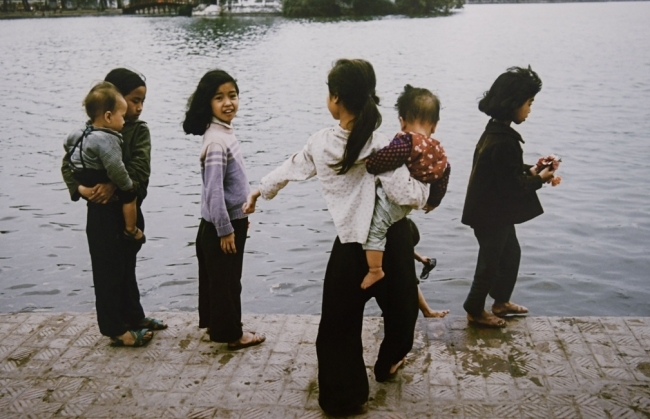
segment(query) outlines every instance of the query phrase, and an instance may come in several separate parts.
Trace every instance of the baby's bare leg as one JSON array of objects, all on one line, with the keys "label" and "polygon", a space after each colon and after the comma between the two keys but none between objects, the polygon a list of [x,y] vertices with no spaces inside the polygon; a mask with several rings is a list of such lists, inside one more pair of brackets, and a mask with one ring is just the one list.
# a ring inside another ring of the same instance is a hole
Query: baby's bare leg
[{"label": "baby's bare leg", "polygon": [[384,277],[384,273],[382,268],[383,256],[383,251],[375,250],[366,250],[366,254],[367,262],[369,266],[369,272],[364,278],[361,285],[361,289],[367,289],[375,283]]},{"label": "baby's bare leg", "polygon": [[137,218],[137,208],[136,201],[135,199],[131,202],[123,204],[122,209],[125,222],[125,231],[133,235],[133,238],[137,240],[141,238],[143,234],[136,226]]}]

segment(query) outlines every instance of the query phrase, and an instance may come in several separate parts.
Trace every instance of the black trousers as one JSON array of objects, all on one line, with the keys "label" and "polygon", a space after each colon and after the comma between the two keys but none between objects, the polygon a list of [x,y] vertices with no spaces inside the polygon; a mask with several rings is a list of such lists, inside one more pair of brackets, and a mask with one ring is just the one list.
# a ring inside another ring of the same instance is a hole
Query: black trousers
[{"label": "black trousers", "polygon": [[466,312],[474,316],[480,316],[485,307],[485,301],[488,294],[498,303],[509,302],[517,279],[521,255],[521,252],[514,225],[508,225],[494,228],[474,228],[474,232],[479,244],[479,253],[473,282],[466,300],[463,306]]},{"label": "black trousers", "polygon": [[319,404],[323,410],[330,413],[353,408],[367,402],[369,393],[369,386],[363,357],[362,332],[364,305],[373,296],[382,310],[384,321],[384,336],[374,368],[375,377],[380,382],[388,378],[390,367],[402,359],[413,348],[414,330],[418,314],[418,301],[412,235],[405,218],[390,227],[387,234],[387,243],[383,259],[384,278],[365,291],[359,287],[368,270],[365,253],[359,243],[342,244],[337,237],[333,246],[325,275],[322,306],[322,314],[316,343],[318,362]]},{"label": "black trousers", "polygon": [[[99,204],[88,203],[87,222],[86,231],[91,259],[98,325],[101,333],[106,336],[118,336],[138,326],[145,316],[140,300],[140,295],[136,278],[136,260],[141,244],[124,239],[123,231],[125,227],[121,203]],[[137,224],[140,229],[144,230],[144,219],[139,206]]]},{"label": "black trousers", "polygon": [[213,224],[202,219],[199,228],[196,241],[196,250],[199,268],[199,328],[210,327],[210,340],[217,342],[232,342],[238,340],[243,334],[241,323],[241,301],[240,297],[242,288],[241,281],[244,251],[247,236],[248,222],[246,218],[231,221],[235,235],[236,254],[226,254],[221,250],[220,239]]}]

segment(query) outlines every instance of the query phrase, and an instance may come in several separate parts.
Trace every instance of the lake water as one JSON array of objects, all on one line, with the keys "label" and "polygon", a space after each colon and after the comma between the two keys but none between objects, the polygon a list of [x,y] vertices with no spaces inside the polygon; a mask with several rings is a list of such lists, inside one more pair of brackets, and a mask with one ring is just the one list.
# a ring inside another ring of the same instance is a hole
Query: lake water
[{"label": "lake water", "polygon": [[[375,65],[384,121],[381,131],[391,136],[399,127],[392,106],[405,83],[427,87],[438,93],[443,105],[437,137],[443,144],[453,166],[449,191],[440,208],[429,214],[413,214],[423,236],[417,252],[438,258],[438,266],[421,286],[431,305],[463,315],[462,304],[471,283],[478,248],[471,229],[459,223],[474,147],[488,118],[477,110],[477,100],[506,67],[531,65],[545,82],[528,120],[517,128],[525,138],[526,159],[531,162],[550,152],[563,157],[561,186],[539,190],[546,214],[517,228],[523,252],[520,275],[513,299],[530,307],[534,315],[619,316],[650,316],[650,233],[650,140],[650,2],[470,5],[449,17],[412,19],[397,17],[363,20],[290,20],[275,16],[223,19],[119,17],[0,21],[0,99],[2,151],[0,165],[0,312],[33,311],[93,311],[94,298],[85,232],[85,204],[70,202],[59,171],[64,136],[85,120],[81,102],[88,89],[113,67],[126,66],[146,74],[149,92],[142,118],[149,123],[153,142],[151,187],[144,205],[148,240],[139,255],[138,276],[146,310],[197,310],[197,264],[193,245],[199,220],[200,174],[198,159],[201,138],[184,135],[181,128],[187,98],[204,72],[218,66],[234,74],[241,88],[241,106],[235,123],[252,184],[304,144],[311,133],[335,123],[325,107],[326,73],[339,57],[363,57]],[[252,223],[245,259],[242,300],[246,313],[319,313],[324,269],[336,233],[315,180],[288,185],[273,201],[260,201]],[[370,304],[365,313],[378,315],[378,308]]]}]

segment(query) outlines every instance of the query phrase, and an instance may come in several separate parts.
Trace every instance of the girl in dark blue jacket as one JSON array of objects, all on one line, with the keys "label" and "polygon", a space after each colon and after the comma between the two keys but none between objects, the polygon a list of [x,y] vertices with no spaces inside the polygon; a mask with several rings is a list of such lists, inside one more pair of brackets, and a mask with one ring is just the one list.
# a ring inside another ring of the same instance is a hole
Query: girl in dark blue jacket
[{"label": "girl in dark blue jacket", "polygon": [[[516,236],[515,225],[530,220],[544,212],[535,191],[552,178],[557,165],[539,171],[533,166],[524,164],[522,146],[524,142],[520,134],[511,127],[511,123],[520,124],[528,117],[536,94],[541,90],[542,82],[536,73],[529,68],[512,67],[498,77],[479,103],[479,110],[491,117],[476,147],[462,218],[463,223],[472,227],[479,244],[479,254],[473,282],[464,306],[469,322],[490,327],[505,327],[505,322],[501,317],[511,314],[523,314],[528,312],[527,308],[510,301],[517,278],[520,260],[520,247]],[[490,314],[485,309],[485,300],[488,294],[495,300]]]}]

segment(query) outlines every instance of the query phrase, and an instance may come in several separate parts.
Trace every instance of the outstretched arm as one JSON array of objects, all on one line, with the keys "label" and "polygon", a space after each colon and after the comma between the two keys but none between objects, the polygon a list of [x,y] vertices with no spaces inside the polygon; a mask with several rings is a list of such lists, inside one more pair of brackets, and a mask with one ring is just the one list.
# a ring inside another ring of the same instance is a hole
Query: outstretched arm
[{"label": "outstretched arm", "polygon": [[262,178],[260,182],[259,192],[261,197],[268,200],[274,198],[277,193],[288,184],[289,181],[297,181],[306,180],[316,175],[316,167],[309,149],[311,141],[300,151],[294,154],[289,158],[280,166]]},{"label": "outstretched arm", "polygon": [[249,194],[246,202],[243,206],[243,210],[245,214],[250,214],[255,212],[256,204],[257,200],[261,195],[261,193],[259,189],[255,189]]}]

